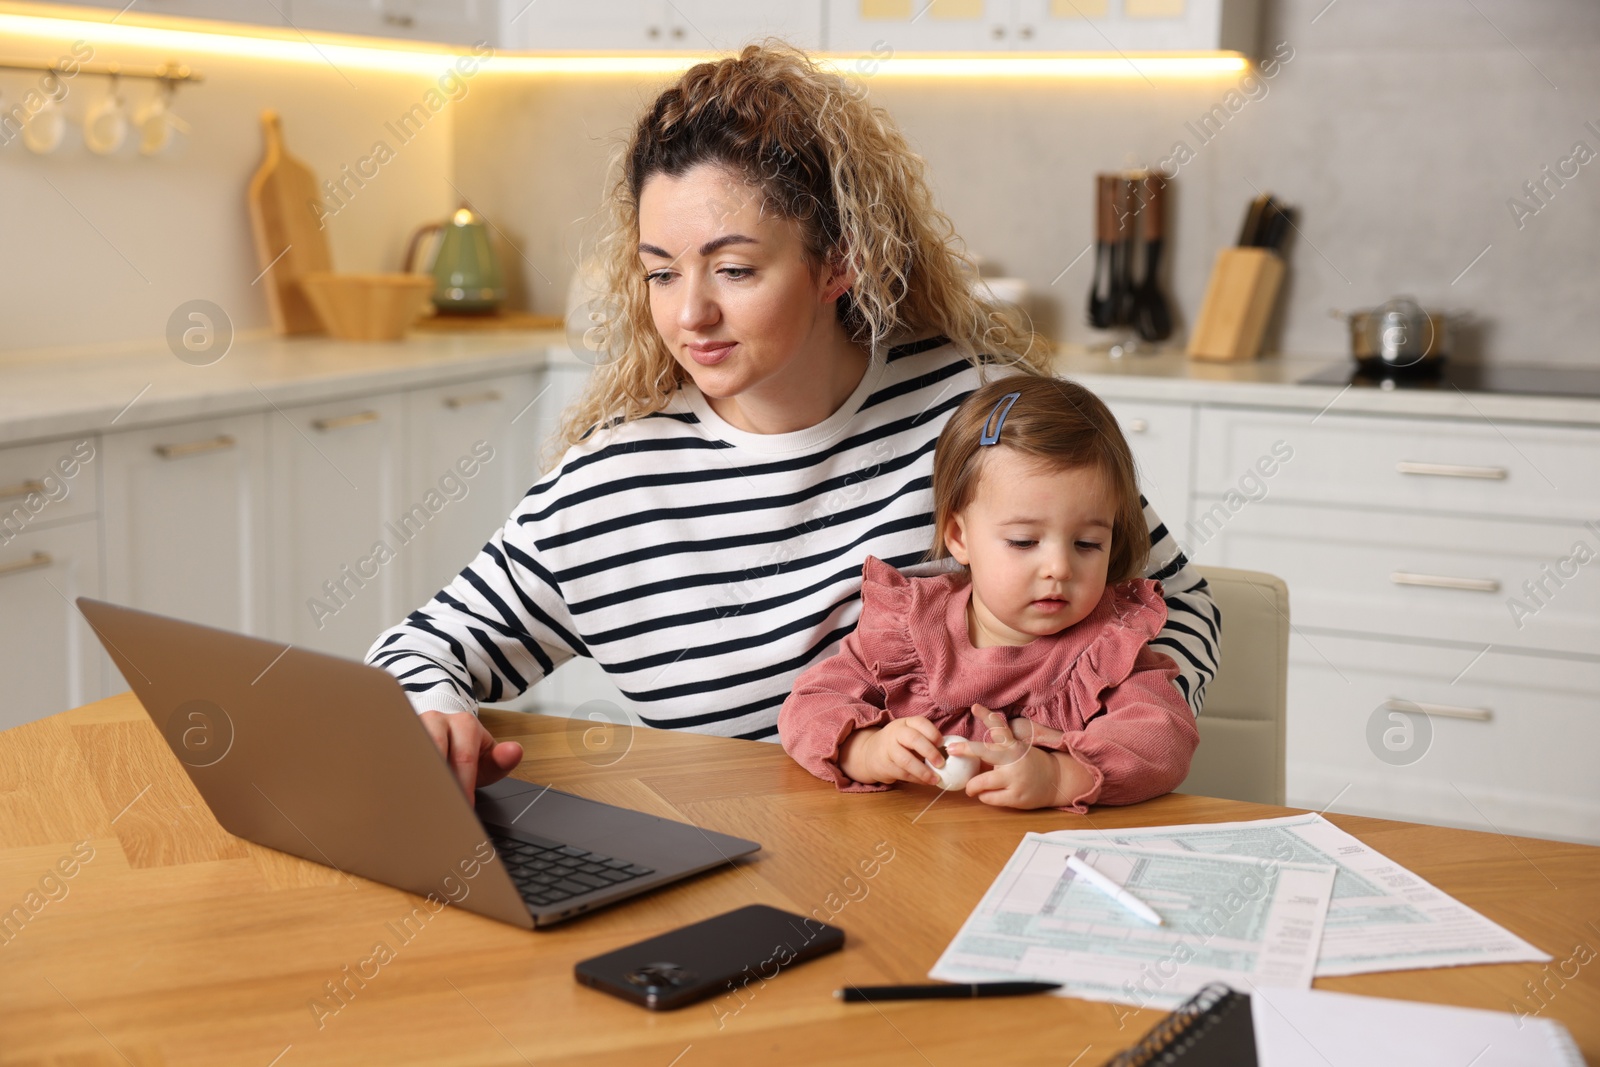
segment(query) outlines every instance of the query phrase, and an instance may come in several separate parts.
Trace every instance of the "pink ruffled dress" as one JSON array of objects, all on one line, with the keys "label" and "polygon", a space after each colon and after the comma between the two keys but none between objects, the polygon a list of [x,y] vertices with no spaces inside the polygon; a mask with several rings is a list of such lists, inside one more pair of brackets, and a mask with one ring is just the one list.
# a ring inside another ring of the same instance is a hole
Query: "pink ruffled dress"
[{"label": "pink ruffled dress", "polygon": [[1170,658],[1147,645],[1165,624],[1166,610],[1159,582],[1139,578],[1110,586],[1089,616],[1061,633],[1020,646],[973,647],[969,638],[966,614],[972,587],[963,574],[908,578],[880,559],[868,556],[863,571],[861,618],[836,654],[801,673],[780,712],[778,724],[783,747],[807,770],[845,791],[878,791],[889,786],[854,782],[839,769],[839,749],[851,732],[903,717],[924,715],[944,734],[984,741],[987,727],[969,712],[974,703],[1065,732],[1061,743],[1035,746],[1069,753],[1092,771],[1093,783],[1064,810],[1084,812],[1090,804],[1130,804],[1167,793],[1184,779],[1199,738],[1192,711],[1172,681],[1179,671]]}]

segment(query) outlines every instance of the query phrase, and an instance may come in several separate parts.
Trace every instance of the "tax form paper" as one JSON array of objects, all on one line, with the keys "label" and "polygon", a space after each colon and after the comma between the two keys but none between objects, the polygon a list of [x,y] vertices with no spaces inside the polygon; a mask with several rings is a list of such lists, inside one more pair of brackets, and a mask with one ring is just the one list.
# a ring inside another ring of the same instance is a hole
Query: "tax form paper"
[{"label": "tax form paper", "polygon": [[1398,970],[1511,962],[1545,962],[1551,957],[1315,813],[1255,821],[1082,831],[1059,831],[1044,835],[1051,842],[1158,849],[1198,855],[1267,858],[1336,866],[1337,872],[1315,971],[1317,978]]},{"label": "tax form paper", "polygon": [[[1113,840],[1057,840],[1062,835],[1029,833],[930,973],[931,978],[962,983],[1027,979],[1061,982],[1060,995],[1172,1010],[1207,982],[1219,981],[1244,990],[1258,986],[1309,989],[1336,874],[1332,864],[1129,846]],[[1153,908],[1164,922],[1157,926],[1139,917],[1067,866],[1073,854]]]}]

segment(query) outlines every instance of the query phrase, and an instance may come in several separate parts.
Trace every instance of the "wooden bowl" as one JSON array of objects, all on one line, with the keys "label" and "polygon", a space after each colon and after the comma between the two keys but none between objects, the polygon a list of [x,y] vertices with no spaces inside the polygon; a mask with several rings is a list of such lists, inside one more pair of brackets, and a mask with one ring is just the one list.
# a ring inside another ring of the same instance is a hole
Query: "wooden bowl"
[{"label": "wooden bowl", "polygon": [[305,295],[330,335],[339,339],[361,341],[384,341],[401,339],[424,308],[434,288],[432,276],[417,274],[355,274],[312,271],[302,276],[300,282]]}]

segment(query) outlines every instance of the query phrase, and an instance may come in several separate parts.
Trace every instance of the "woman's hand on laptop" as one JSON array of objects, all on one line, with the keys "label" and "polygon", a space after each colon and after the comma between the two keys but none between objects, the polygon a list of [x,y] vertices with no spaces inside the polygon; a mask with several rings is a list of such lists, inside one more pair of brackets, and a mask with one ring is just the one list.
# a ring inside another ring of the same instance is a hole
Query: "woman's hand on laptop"
[{"label": "woman's hand on laptop", "polygon": [[507,776],[521,761],[524,749],[518,742],[498,742],[476,716],[466,712],[454,713],[423,711],[419,716],[425,728],[458,779],[470,803],[475,804],[475,789],[490,784]]}]

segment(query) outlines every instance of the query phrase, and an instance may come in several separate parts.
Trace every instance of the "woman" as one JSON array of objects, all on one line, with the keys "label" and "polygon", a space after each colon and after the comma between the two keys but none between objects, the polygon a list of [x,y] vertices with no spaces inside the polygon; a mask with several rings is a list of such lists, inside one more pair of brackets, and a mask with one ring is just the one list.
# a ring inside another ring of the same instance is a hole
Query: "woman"
[{"label": "woman", "polygon": [[[465,571],[406,621],[381,635],[366,658],[396,675],[467,792],[504,776],[521,760],[520,745],[495,742],[473,714],[478,703],[511,699],[573,655],[594,656],[652,726],[775,741],[777,713],[799,672],[834,651],[859,618],[862,563],[871,554],[912,575],[942,569],[921,561],[933,530],[930,483],[934,442],[952,410],[984,381],[1006,373],[1047,374],[1048,347],[1014,312],[971,294],[969,266],[947,217],[935,208],[919,160],[882,110],[787,46],[749,46],[738,57],[694,66],[646,109],[618,163],[600,249],[608,308],[603,363],[564,420],[557,446],[565,450]],[[1207,590],[1149,507],[1151,577],[1164,583],[1170,623],[1151,644],[1176,661],[1178,687],[1195,710],[1215,669],[1219,616]]]}]

